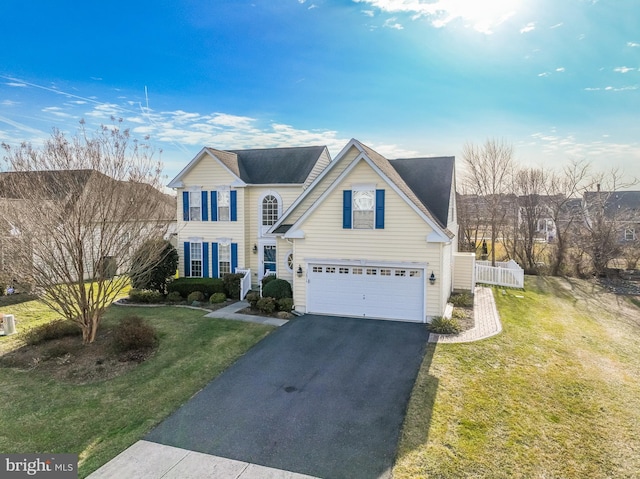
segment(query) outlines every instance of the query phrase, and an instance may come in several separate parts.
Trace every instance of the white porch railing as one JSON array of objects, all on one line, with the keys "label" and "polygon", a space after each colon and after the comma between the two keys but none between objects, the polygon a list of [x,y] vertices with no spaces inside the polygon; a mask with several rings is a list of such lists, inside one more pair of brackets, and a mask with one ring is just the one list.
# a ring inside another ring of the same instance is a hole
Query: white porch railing
[{"label": "white porch railing", "polygon": [[511,260],[508,262],[496,262],[496,267],[492,267],[488,261],[477,261],[475,266],[476,270],[476,283],[490,284],[508,287],[520,288],[524,288],[524,271],[515,261]]},{"label": "white porch railing", "polygon": [[245,274],[241,280],[240,285],[240,300],[244,299],[249,290],[251,290],[251,269],[246,269],[236,268],[236,273]]}]

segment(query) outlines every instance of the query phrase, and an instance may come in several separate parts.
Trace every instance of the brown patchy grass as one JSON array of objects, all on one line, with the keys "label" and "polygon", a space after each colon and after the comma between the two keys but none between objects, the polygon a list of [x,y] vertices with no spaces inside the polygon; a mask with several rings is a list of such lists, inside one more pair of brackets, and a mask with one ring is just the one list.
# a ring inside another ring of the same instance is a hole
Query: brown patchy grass
[{"label": "brown patchy grass", "polygon": [[498,289],[494,290],[504,329],[501,335],[477,343],[445,345],[431,345],[410,401],[394,471],[394,479],[413,478],[637,478],[640,465],[640,309],[625,299],[605,292],[590,282],[551,278],[527,277],[525,293],[508,291],[503,296]]}]

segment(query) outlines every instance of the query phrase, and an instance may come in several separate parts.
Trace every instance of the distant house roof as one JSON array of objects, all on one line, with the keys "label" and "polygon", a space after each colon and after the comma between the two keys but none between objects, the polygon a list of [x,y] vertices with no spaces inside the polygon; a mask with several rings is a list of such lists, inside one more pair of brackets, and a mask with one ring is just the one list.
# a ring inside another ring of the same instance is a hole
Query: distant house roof
[{"label": "distant house roof", "polygon": [[96,170],[88,169],[80,170],[51,170],[16,172],[0,172],[0,197],[13,200],[28,199],[48,200],[64,202],[71,205],[80,198],[87,188],[91,188],[91,180],[109,181],[113,192],[123,189],[136,189],[138,194],[146,196],[153,195],[157,196],[160,207],[157,211],[158,219],[175,220],[176,202],[176,197],[165,194],[148,184],[142,183],[116,180]]},{"label": "distant house roof", "polygon": [[635,214],[633,216],[640,215],[640,191],[602,191],[598,192],[585,192],[584,199],[588,209],[600,201],[604,202],[605,216],[611,218],[623,212]]},{"label": "distant house roof", "polygon": [[431,157],[433,158],[390,159],[390,163],[422,203],[428,208],[443,227],[447,225],[451,196],[451,190],[454,173],[454,157]]}]

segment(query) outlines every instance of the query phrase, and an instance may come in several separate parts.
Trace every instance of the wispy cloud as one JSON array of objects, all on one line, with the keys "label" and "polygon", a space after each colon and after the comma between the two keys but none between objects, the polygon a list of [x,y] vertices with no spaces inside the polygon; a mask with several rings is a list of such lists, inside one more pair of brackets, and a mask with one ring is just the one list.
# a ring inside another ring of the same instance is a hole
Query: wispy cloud
[{"label": "wispy cloud", "polygon": [[627,42],[627,46],[629,47],[636,48],[640,47],[640,43],[636,42]]},{"label": "wispy cloud", "polygon": [[369,17],[373,17],[374,15],[374,11],[372,10],[362,10],[362,13],[367,16]]},{"label": "wispy cloud", "polygon": [[558,23],[549,27],[549,29],[555,29],[560,27],[564,25],[564,24],[565,23],[561,22],[559,23]]},{"label": "wispy cloud", "polygon": [[536,75],[539,77],[547,77],[551,75],[551,73],[549,72],[543,72]]},{"label": "wispy cloud", "polygon": [[0,104],[3,106],[12,107],[10,106],[15,106],[19,104],[20,103],[15,101],[9,100],[3,100]]},{"label": "wispy cloud", "polygon": [[640,88],[638,85],[627,85],[629,86],[615,87],[611,86],[601,87],[587,87],[583,89],[586,91],[608,91],[612,92],[631,91],[636,90]]},{"label": "wispy cloud", "polygon": [[402,24],[398,23],[396,17],[393,17],[386,20],[383,25],[386,28],[401,30],[404,28]]},{"label": "wispy cloud", "polygon": [[535,24],[534,22],[531,22],[529,23],[520,29],[520,33],[527,33],[532,31],[536,29]]},{"label": "wispy cloud", "polygon": [[620,67],[617,67],[613,69],[613,71],[621,73],[625,73],[636,70],[633,68],[624,66]]},{"label": "wispy cloud", "polygon": [[563,67],[559,67],[554,71],[561,73],[561,72],[565,72],[565,68]]},{"label": "wispy cloud", "polygon": [[23,83],[15,82],[7,82],[6,85],[12,87],[23,87],[21,88],[27,87],[27,84]]},{"label": "wispy cloud", "polygon": [[363,3],[387,13],[396,14],[401,13],[410,14],[412,19],[427,18],[436,29],[444,27],[454,20],[460,19],[476,31],[486,34],[492,34],[495,28],[511,17],[516,13],[512,2],[504,1],[481,2],[477,1],[472,2],[463,0],[437,0],[433,1],[421,0],[352,0],[356,3]]}]

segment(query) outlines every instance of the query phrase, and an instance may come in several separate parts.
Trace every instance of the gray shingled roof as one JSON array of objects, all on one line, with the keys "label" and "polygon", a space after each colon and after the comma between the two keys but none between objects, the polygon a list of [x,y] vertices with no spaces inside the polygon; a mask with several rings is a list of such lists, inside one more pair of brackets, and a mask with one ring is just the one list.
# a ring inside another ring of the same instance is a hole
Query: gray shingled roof
[{"label": "gray shingled roof", "polygon": [[600,192],[587,192],[583,195],[588,208],[597,203],[600,196],[603,202],[604,200],[605,216],[612,218],[622,212],[635,213],[640,212],[640,191],[616,191],[612,192],[606,191]]},{"label": "gray shingled roof", "polygon": [[248,184],[300,184],[304,183],[325,148],[324,146],[313,146],[309,147],[274,148],[264,149],[234,150],[227,150],[237,155],[240,178]]},{"label": "gray shingled roof", "polygon": [[389,160],[393,167],[417,197],[432,213],[441,225],[446,227],[447,223],[454,167],[454,157],[434,157],[432,158],[418,158]]}]

